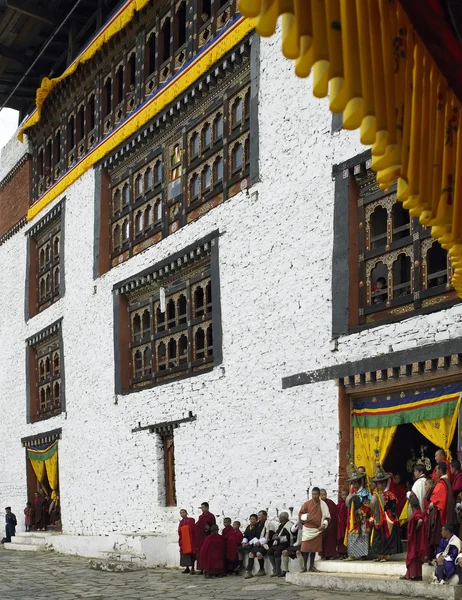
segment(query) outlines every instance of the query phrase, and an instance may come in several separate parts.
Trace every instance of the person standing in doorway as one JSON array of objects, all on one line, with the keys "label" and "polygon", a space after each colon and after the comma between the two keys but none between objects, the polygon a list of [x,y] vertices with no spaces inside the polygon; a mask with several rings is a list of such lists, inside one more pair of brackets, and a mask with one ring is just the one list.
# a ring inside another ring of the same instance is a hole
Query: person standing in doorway
[{"label": "person standing in doorway", "polygon": [[337,533],[338,529],[337,506],[333,501],[327,497],[327,492],[325,489],[321,489],[320,498],[327,504],[330,515],[330,519],[328,527],[325,530],[322,535],[322,549],[321,556],[323,560],[329,560],[335,558],[337,555]]},{"label": "person standing in doorway", "polygon": [[437,470],[438,480],[434,487],[430,497],[430,503],[428,507],[429,511],[434,511],[434,520],[429,541],[430,547],[436,548],[441,540],[442,525],[454,525],[456,520],[455,515],[455,506],[451,484],[447,475],[447,466],[446,462],[442,462],[437,465]]},{"label": "person standing in doorway", "polygon": [[11,543],[11,538],[15,536],[15,530],[17,523],[16,516],[12,512],[10,507],[6,507],[5,510],[6,514],[5,515],[5,537],[3,541],[5,543]]},{"label": "person standing in doorway", "polygon": [[[312,497],[304,503],[300,509],[298,517],[303,524],[302,541],[301,550],[304,561],[304,568],[302,572],[310,571],[315,573],[317,570],[314,565],[316,553],[322,552],[322,532],[328,527],[330,519],[330,513],[327,505],[320,497],[320,490],[317,486],[312,489]],[[309,568],[308,565],[308,557],[309,559]]]},{"label": "person standing in doorway", "polygon": [[203,575],[203,567],[201,559],[201,552],[202,546],[207,536],[210,535],[211,527],[217,523],[215,517],[209,510],[209,506],[208,502],[203,502],[200,507],[201,513],[194,527],[195,553],[197,564],[197,570]]},{"label": "person standing in doorway", "polygon": [[460,492],[462,492],[462,475],[461,464],[459,460],[453,460],[450,465],[450,471],[452,478],[452,487],[454,499],[456,500]]},{"label": "person standing in doorway", "polygon": [[180,512],[181,519],[179,523],[178,530],[180,554],[180,566],[185,568],[184,573],[189,573],[194,574],[194,564],[195,560],[194,551],[195,546],[194,541],[194,534],[195,520],[189,516],[185,509],[181,509]]},{"label": "person standing in doorway", "polygon": [[431,476],[436,483],[439,478],[437,470],[440,463],[446,463],[446,473],[448,477],[449,481],[451,481],[451,470],[450,468],[451,464],[447,458],[445,450],[440,448],[435,451],[435,460],[436,464]]},{"label": "person standing in doorway", "polygon": [[33,510],[32,506],[30,502],[27,502],[26,507],[24,510],[25,520],[25,531],[30,533],[31,529],[33,516]]}]

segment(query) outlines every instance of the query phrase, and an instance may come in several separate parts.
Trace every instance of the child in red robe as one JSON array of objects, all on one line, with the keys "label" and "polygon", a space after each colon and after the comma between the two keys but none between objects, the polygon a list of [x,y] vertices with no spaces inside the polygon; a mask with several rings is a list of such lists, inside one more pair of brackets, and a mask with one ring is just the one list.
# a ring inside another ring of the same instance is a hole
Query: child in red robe
[{"label": "child in red robe", "polygon": [[346,505],[346,499],[349,494],[348,488],[342,488],[337,505],[337,518],[338,522],[337,535],[337,549],[339,556],[343,559],[347,558],[347,548],[344,543],[345,534],[347,526],[348,509]]},{"label": "child in red robe", "polygon": [[219,530],[218,525],[214,524],[210,528],[211,533],[205,540],[202,545],[200,559],[204,574],[207,577],[224,575],[225,571],[225,538],[218,534]]},{"label": "child in red robe", "polygon": [[224,527],[222,531],[222,536],[225,541],[225,567],[226,573],[230,574],[234,572],[239,563],[238,556],[238,549],[242,543],[243,535],[240,529],[240,521],[235,521],[231,527],[231,519],[226,517],[223,521]]},{"label": "child in red robe", "polygon": [[412,510],[412,514],[408,522],[408,547],[406,559],[406,565],[407,569],[406,574],[400,578],[417,581],[422,581],[422,566],[428,551],[428,544],[425,526],[425,516],[420,507],[417,497],[414,496],[409,499],[409,504]]}]

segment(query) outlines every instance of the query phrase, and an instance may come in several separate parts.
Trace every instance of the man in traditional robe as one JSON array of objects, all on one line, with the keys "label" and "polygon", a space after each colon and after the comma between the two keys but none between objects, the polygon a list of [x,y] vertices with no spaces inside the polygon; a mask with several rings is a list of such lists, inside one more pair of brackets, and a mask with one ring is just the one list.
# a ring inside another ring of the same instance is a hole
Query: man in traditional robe
[{"label": "man in traditional robe", "polygon": [[323,560],[329,560],[337,556],[337,532],[338,528],[337,511],[337,506],[332,500],[327,497],[327,491],[324,489],[320,489],[320,499],[325,502],[328,507],[330,515],[329,523],[322,535],[322,550],[320,554]]},{"label": "man in traditional robe", "polygon": [[[414,482],[411,491],[406,494],[409,500],[413,497],[417,498],[421,510],[424,511],[425,505],[424,506],[425,496],[426,491],[425,486],[426,478],[424,465],[420,464],[416,464],[414,467]],[[412,510],[409,505],[409,519],[412,514]]]},{"label": "man in traditional robe", "polygon": [[258,512],[258,520],[254,539],[249,542],[252,547],[249,553],[249,559],[247,567],[246,579],[253,578],[253,573],[252,572],[255,558],[257,558],[259,565],[259,569],[255,576],[265,576],[266,574],[264,568],[264,558],[268,552],[269,547],[269,543],[274,533],[275,529],[271,522],[267,517],[267,513],[264,509]]},{"label": "man in traditional robe", "polygon": [[12,512],[11,507],[5,507],[5,537],[2,541],[5,543],[11,543],[11,538],[15,536],[15,531],[17,524],[16,516]]},{"label": "man in traditional robe", "polygon": [[225,569],[227,573],[232,574],[238,566],[238,551],[243,539],[243,535],[240,529],[240,522],[235,520],[231,527],[231,519],[227,518],[223,520],[225,526],[222,532],[222,536],[225,541]]},{"label": "man in traditional robe", "polygon": [[461,541],[454,533],[454,526],[447,524],[442,526],[441,535],[442,538],[437,548],[435,564],[436,564],[435,574],[439,583],[450,580],[456,572],[456,561],[461,549]]},{"label": "man in traditional robe", "polygon": [[456,500],[459,493],[462,492],[462,475],[461,464],[459,460],[453,460],[450,465],[450,471],[452,479],[451,483],[453,492],[454,500]]},{"label": "man in traditional robe", "polygon": [[406,574],[400,578],[416,581],[422,581],[422,566],[428,551],[428,543],[425,528],[425,517],[423,511],[420,506],[417,496],[412,496],[409,501],[409,505],[412,512],[408,522],[407,552],[406,559]]},{"label": "man in traditional robe", "polygon": [[194,541],[194,532],[195,520],[189,516],[185,509],[181,509],[180,512],[181,519],[178,528],[178,540],[180,551],[180,566],[185,567],[184,573],[189,573],[194,574],[194,564],[195,560],[194,551],[195,546]]},{"label": "man in traditional robe", "polygon": [[371,514],[370,521],[374,528],[371,543],[371,554],[376,556],[377,561],[386,562],[388,555],[398,554],[402,551],[399,520],[397,513],[397,500],[395,495],[390,491],[386,491],[388,481],[392,475],[383,471],[382,467],[378,463],[375,477],[370,480],[377,485],[371,500]]},{"label": "man in traditional robe", "polygon": [[289,516],[287,512],[281,512],[279,516],[279,525],[272,537],[269,549],[268,550],[268,557],[272,565],[273,569],[272,577],[279,577],[281,573],[281,568],[282,552],[290,546],[292,537],[291,530],[292,524],[289,520]]},{"label": "man in traditional robe", "polygon": [[197,561],[197,569],[203,573],[203,567],[201,561],[201,549],[206,537],[210,534],[211,526],[216,524],[215,516],[209,511],[209,505],[207,502],[203,502],[200,507],[202,513],[195,524],[194,531],[195,549],[195,553]]},{"label": "man in traditional robe", "polygon": [[441,539],[441,527],[446,524],[452,525],[456,522],[455,513],[455,507],[451,484],[447,475],[447,466],[446,462],[442,462],[437,465],[438,480],[433,489],[430,499],[429,510],[436,509],[434,522],[434,526],[430,540],[430,545],[436,547],[439,543]]},{"label": "man in traditional robe", "polygon": [[218,525],[212,524],[210,529],[210,533],[207,537],[202,545],[201,552],[201,563],[205,576],[207,577],[223,575],[225,572],[225,541],[219,533]]},{"label": "man in traditional robe", "polygon": [[256,538],[256,533],[258,520],[258,516],[255,514],[251,514],[249,518],[249,523],[246,528],[244,532],[243,537],[241,544],[238,549],[238,565],[234,571],[237,575],[243,567],[244,559],[245,554],[249,554],[253,548],[253,544],[249,543]]},{"label": "man in traditional robe", "polygon": [[338,553],[342,559],[347,558],[347,548],[344,543],[345,534],[347,527],[348,507],[347,509],[346,500],[348,496],[348,488],[343,488],[339,495],[339,499],[337,505],[337,519],[338,523],[337,534],[337,549]]},{"label": "man in traditional robe", "polygon": [[440,448],[435,451],[435,460],[436,464],[431,476],[436,483],[439,478],[437,473],[438,465],[443,462],[446,464],[447,473],[449,481],[451,481],[451,476],[450,463],[446,456],[446,451]]},{"label": "man in traditional robe", "polygon": [[298,557],[299,562],[300,570],[303,570],[304,566],[304,562],[303,557],[301,553],[301,548],[303,528],[303,524],[299,521],[291,527],[291,532],[292,536],[296,538],[293,544],[284,550],[283,549],[281,560],[281,570],[280,577],[284,577],[289,570],[289,558],[293,560]]},{"label": "man in traditional robe", "polygon": [[[322,551],[322,532],[328,527],[330,519],[330,513],[327,505],[320,497],[320,490],[317,486],[312,489],[312,497],[304,503],[300,509],[298,517],[303,524],[301,550],[304,562],[304,568],[302,572],[310,571],[315,573],[317,570],[314,566],[315,556]],[[309,560],[309,568],[308,565],[308,558]]]}]

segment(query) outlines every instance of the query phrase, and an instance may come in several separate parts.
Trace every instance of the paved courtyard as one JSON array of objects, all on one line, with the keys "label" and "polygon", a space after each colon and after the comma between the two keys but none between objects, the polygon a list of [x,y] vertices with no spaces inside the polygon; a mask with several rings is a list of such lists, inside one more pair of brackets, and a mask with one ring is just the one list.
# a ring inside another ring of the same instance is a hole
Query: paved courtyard
[{"label": "paved courtyard", "polygon": [[[241,577],[230,577],[207,580],[200,576],[182,575],[179,570],[159,569],[116,574],[91,570],[87,559],[65,556],[52,553],[14,552],[0,548],[0,600],[74,600],[83,599],[106,600],[258,600],[345,600],[356,598],[356,595],[333,593],[322,591],[308,590],[288,584],[277,578],[256,578],[247,582]],[[361,600],[377,600],[376,594],[361,594]],[[392,600],[385,597],[380,600]]]}]

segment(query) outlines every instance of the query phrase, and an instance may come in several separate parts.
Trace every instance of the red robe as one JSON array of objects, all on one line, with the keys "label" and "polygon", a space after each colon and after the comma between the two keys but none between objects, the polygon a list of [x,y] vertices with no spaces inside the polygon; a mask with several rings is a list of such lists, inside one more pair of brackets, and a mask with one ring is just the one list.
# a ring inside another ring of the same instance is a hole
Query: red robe
[{"label": "red robe", "polygon": [[397,501],[397,516],[399,520],[401,514],[407,499],[406,495],[407,491],[406,486],[402,484],[395,485],[394,486],[394,493],[396,497]]},{"label": "red robe", "polygon": [[442,525],[447,523],[447,515],[448,493],[448,489],[446,485],[443,481],[439,479],[435,485],[432,492],[430,500],[438,510],[440,517],[440,524]]},{"label": "red robe", "polygon": [[[439,462],[445,462],[447,466],[447,470],[446,474],[448,477],[450,482],[452,481],[452,477],[450,467],[450,462],[446,458]],[[436,472],[437,468],[437,465],[436,465],[431,475],[432,479],[436,482],[439,480],[438,476]]]},{"label": "red robe", "polygon": [[[406,568],[407,566],[406,578],[411,579],[417,577],[422,577],[422,566],[428,553],[428,541],[425,523],[425,515],[420,509],[413,511],[408,523],[408,548],[406,558]],[[421,526],[417,528],[418,520],[422,520]]]},{"label": "red robe", "polygon": [[233,562],[238,561],[238,547],[242,544],[243,535],[240,530],[235,530],[230,526],[227,527],[222,530],[222,536],[225,541],[225,556],[226,560]]},{"label": "red robe", "polygon": [[191,517],[187,517],[179,521],[178,532],[179,537],[178,541],[180,549],[180,554],[194,554],[195,550],[194,533],[195,520]]},{"label": "red robe", "polygon": [[201,551],[200,561],[202,566],[202,569],[206,575],[219,575],[224,573],[225,545],[225,540],[220,534],[213,533],[207,537],[203,543]]},{"label": "red robe", "polygon": [[452,481],[452,486],[454,497],[454,499],[457,499],[458,494],[462,491],[462,471],[458,471],[455,475]]},{"label": "red robe", "polygon": [[322,542],[322,549],[321,556],[328,558],[337,556],[337,533],[338,529],[337,514],[337,505],[330,499],[328,498],[323,501],[329,506],[330,518],[329,525],[323,533]]},{"label": "red robe", "polygon": [[338,523],[337,534],[337,549],[340,554],[347,554],[347,548],[344,544],[344,540],[347,524],[348,511],[344,498],[340,497],[337,506],[337,519]]},{"label": "red robe", "polygon": [[[216,523],[215,517],[210,511],[202,513],[195,524],[194,530],[195,550],[195,554],[197,558],[197,567],[199,570],[203,570],[201,558],[201,549],[204,542],[209,532],[211,526]],[[208,524],[208,531],[206,531],[206,527]]]}]

